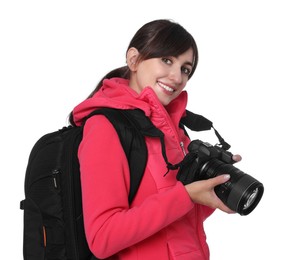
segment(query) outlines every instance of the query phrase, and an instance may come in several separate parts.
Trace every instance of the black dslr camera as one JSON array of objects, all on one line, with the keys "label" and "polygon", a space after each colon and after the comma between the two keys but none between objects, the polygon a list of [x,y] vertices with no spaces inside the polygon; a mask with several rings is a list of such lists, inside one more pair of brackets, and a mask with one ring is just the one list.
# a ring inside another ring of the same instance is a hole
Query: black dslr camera
[{"label": "black dslr camera", "polygon": [[185,185],[195,181],[208,179],[223,174],[229,174],[231,178],[227,182],[215,187],[215,191],[217,195],[222,201],[226,205],[231,209],[241,215],[247,215],[254,210],[262,197],[264,190],[263,184],[256,180],[256,179],[233,166],[235,162],[232,158],[232,154],[221,147],[217,145],[213,146],[208,143],[197,140],[193,140],[188,147],[189,152],[184,159],[176,178]]}]

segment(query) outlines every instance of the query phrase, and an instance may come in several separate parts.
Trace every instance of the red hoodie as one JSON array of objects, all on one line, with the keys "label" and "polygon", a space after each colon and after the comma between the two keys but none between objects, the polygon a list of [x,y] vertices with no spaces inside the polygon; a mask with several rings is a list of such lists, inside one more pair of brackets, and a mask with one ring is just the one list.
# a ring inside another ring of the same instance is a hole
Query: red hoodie
[{"label": "red hoodie", "polygon": [[[143,178],[137,193],[131,205],[128,204],[128,196],[130,184],[128,163],[116,132],[108,120],[104,116],[101,115],[88,119],[84,129],[83,139],[80,145],[78,155],[80,163],[82,188],[84,221],[86,234],[90,249],[99,258],[134,260],[156,260],[173,259],[204,260],[209,259],[209,252],[203,227],[203,221],[214,211],[210,208],[193,203],[183,185],[175,179],[177,170],[170,171],[165,177],[166,165],[162,155],[160,141],[155,138],[146,138],[148,153],[148,159]],[[169,162],[176,164],[184,158],[184,149],[190,141],[179,127],[180,118],[184,115],[187,102],[187,93],[184,91],[166,107],[162,105],[151,88],[146,87],[139,95],[128,86],[128,80],[114,78],[109,80],[105,80],[101,89],[91,98],[84,101],[75,108],[73,113],[76,124],[80,125],[83,118],[96,108],[105,107],[124,109],[140,108],[165,135],[166,151]]]}]

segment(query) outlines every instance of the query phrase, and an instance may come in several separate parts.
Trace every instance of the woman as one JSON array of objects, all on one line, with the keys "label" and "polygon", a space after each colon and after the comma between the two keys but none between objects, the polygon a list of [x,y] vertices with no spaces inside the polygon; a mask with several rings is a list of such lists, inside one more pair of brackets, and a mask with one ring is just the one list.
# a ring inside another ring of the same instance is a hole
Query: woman
[{"label": "woman", "polygon": [[[146,260],[179,259],[209,259],[209,252],[202,222],[217,208],[229,213],[232,212],[218,198],[214,192],[214,187],[227,181],[230,176],[224,175],[211,179],[192,183],[185,186],[176,180],[176,170],[171,171],[164,177],[166,170],[166,164],[161,153],[161,144],[155,138],[145,138],[148,150],[148,161],[142,181],[133,202],[129,206],[128,195],[130,183],[128,163],[116,132],[112,125],[104,116],[100,115],[89,119],[86,123],[83,136],[78,155],[80,160],[83,203],[83,210],[86,236],[91,250],[98,258],[121,259],[142,259]],[[188,81],[195,71],[198,61],[198,53],[196,44],[192,36],[179,24],[166,20],[155,20],[141,27],[131,41],[126,53],[127,66],[112,71],[103,78],[91,95],[74,109],[71,120],[75,125],[81,125],[85,116],[95,109],[103,107],[108,107],[120,109],[141,109],[165,135],[166,151],[168,160],[174,164],[182,160],[185,154],[185,148],[190,143],[189,139],[179,127],[179,122],[185,111],[187,103],[187,93],[183,91]]]}]

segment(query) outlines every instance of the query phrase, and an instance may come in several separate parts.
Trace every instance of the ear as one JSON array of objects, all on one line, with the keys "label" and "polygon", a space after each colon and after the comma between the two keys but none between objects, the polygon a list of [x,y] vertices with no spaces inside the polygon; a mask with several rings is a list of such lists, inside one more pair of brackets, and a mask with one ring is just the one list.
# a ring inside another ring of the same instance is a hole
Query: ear
[{"label": "ear", "polygon": [[137,49],[133,47],[129,48],[131,49],[128,49],[126,56],[126,61],[128,66],[131,72],[132,70],[133,72],[137,70],[137,62],[139,55],[139,53]]}]

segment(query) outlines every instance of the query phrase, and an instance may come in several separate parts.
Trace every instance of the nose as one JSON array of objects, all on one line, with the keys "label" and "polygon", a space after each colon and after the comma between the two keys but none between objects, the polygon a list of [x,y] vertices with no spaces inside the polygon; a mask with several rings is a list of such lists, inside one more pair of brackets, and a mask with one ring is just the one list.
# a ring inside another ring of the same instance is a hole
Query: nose
[{"label": "nose", "polygon": [[181,68],[173,68],[170,72],[170,80],[176,84],[178,84],[182,83],[182,77]]}]

